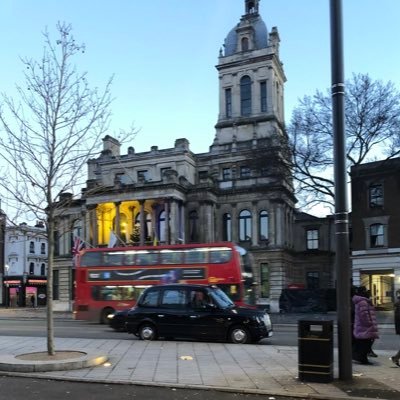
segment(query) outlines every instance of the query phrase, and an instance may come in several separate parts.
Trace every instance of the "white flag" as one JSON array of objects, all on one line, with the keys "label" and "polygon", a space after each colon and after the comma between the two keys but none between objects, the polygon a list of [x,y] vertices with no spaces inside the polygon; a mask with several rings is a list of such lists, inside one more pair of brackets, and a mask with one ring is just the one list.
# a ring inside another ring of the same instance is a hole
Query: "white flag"
[{"label": "white flag", "polygon": [[117,237],[113,231],[111,231],[110,234],[108,246],[110,248],[114,247],[117,243],[118,242],[118,238]]}]

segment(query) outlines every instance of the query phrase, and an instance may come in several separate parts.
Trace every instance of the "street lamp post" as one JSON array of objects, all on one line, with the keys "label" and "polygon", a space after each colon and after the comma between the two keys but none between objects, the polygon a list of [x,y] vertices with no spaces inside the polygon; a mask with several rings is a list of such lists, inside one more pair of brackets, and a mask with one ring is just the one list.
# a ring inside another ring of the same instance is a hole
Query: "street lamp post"
[{"label": "street lamp post", "polygon": [[332,104],[334,148],[335,206],[336,270],[337,275],[336,279],[337,301],[338,344],[339,362],[339,380],[352,380],[351,317],[351,300],[350,296],[351,282],[349,251],[349,230],[347,184],[346,151],[345,122],[345,108],[344,99],[345,93],[343,59],[342,5],[342,0],[330,0],[331,32],[331,54],[332,76]]}]

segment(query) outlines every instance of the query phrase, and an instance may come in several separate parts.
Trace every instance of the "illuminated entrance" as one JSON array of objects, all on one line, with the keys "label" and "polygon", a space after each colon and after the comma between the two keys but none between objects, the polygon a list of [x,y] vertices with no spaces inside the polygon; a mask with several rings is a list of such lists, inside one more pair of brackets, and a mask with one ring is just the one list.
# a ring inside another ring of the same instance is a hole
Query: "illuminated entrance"
[{"label": "illuminated entrance", "polygon": [[394,279],[395,275],[393,270],[373,270],[369,271],[361,271],[360,279],[361,286],[365,286],[371,293],[371,299],[373,304],[376,308],[384,310],[388,309],[389,310],[393,309],[393,304],[395,300],[396,294],[394,291]]}]

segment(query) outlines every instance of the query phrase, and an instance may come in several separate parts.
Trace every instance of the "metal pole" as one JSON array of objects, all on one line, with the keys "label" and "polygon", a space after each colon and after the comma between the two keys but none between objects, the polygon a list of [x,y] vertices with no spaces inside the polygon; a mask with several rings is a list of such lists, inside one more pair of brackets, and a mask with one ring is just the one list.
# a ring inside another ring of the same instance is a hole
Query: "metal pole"
[{"label": "metal pole", "polygon": [[343,58],[342,6],[342,0],[330,0],[331,30],[331,55],[332,77],[332,106],[333,120],[334,154],[335,196],[335,235],[336,239],[337,303],[338,342],[339,362],[339,379],[348,381],[352,379],[351,313],[351,300],[350,295],[351,281],[349,251],[348,212],[346,152],[345,123],[345,111],[344,100],[345,92]]}]

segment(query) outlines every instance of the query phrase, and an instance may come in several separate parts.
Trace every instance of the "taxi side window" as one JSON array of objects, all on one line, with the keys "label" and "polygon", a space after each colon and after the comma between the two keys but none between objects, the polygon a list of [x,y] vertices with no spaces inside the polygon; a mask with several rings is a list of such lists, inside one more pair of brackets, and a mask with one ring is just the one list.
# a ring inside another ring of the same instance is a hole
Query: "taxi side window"
[{"label": "taxi side window", "polygon": [[202,309],[206,307],[211,302],[209,297],[204,291],[198,290],[192,290],[190,293],[190,304],[192,308],[197,309]]},{"label": "taxi side window", "polygon": [[180,308],[178,309],[185,308],[185,307],[187,303],[186,298],[186,291],[183,289],[167,289],[163,291],[161,302],[161,307],[166,308]]},{"label": "taxi side window", "polygon": [[149,291],[144,295],[142,300],[141,301],[141,306],[146,307],[156,307],[158,303],[159,291],[157,290],[152,290],[154,291]]}]

